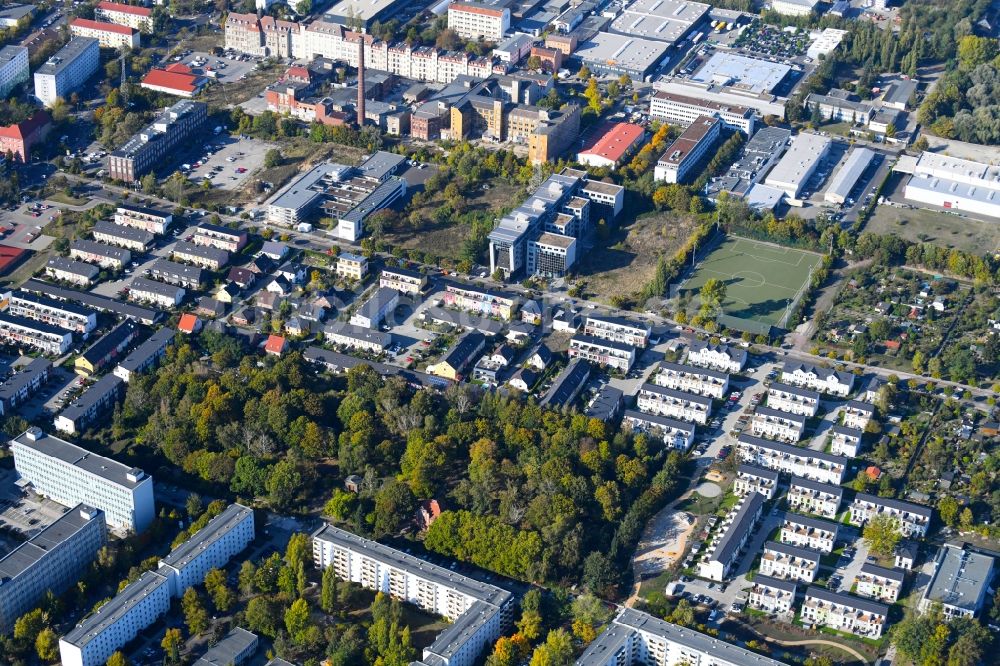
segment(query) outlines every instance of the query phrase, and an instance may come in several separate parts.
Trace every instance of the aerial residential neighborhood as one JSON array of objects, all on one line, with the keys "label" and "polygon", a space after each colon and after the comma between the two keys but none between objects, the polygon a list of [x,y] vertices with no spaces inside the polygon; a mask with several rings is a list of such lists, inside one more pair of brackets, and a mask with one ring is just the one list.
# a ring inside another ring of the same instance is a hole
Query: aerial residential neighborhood
[{"label": "aerial residential neighborhood", "polygon": [[0,662],[19,665],[142,666],[989,666],[1000,647],[1000,132],[1000,4],[986,0],[217,0],[43,0],[0,5],[0,430]]}]

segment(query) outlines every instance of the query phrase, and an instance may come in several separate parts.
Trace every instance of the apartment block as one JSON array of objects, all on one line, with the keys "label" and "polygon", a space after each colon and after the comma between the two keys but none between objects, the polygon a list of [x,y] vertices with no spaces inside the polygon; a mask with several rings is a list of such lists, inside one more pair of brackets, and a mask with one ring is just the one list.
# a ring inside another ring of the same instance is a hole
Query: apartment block
[{"label": "apartment block", "polygon": [[121,204],[117,207],[114,217],[114,222],[119,225],[140,229],[158,235],[165,233],[172,222],[173,217],[171,213],[154,209]]},{"label": "apartment block", "polygon": [[29,77],[29,53],[27,48],[23,46],[8,45],[0,49],[0,97],[7,98],[12,90],[17,86],[27,81]]},{"label": "apartment block", "polygon": [[164,259],[157,259],[146,272],[150,277],[172,285],[195,290],[200,289],[207,281],[207,276],[204,270],[198,267],[182,264]]},{"label": "apartment block", "polygon": [[729,377],[727,373],[704,369],[698,367],[663,361],[659,366],[657,372],[653,377],[653,382],[657,385],[672,389],[709,397],[722,400],[728,393],[729,387]]},{"label": "apartment block", "polygon": [[904,574],[903,570],[885,568],[866,562],[856,577],[856,591],[858,595],[874,599],[889,604],[894,603],[898,600],[904,580]]},{"label": "apartment block", "polygon": [[148,231],[132,226],[127,226],[105,221],[98,221],[92,229],[93,239],[98,242],[118,247],[126,248],[133,251],[141,253],[149,249],[152,245],[155,239],[154,235]]},{"label": "apartment block", "polygon": [[636,348],[630,345],[614,342],[591,336],[578,334],[571,338],[568,353],[571,358],[578,358],[592,362],[599,365],[613,368],[623,373],[628,373],[637,358]]},{"label": "apartment block", "polygon": [[831,453],[844,456],[851,458],[857,457],[862,450],[863,431],[856,429],[838,425],[834,425],[831,429],[832,438],[831,441]]},{"label": "apartment block", "polygon": [[391,289],[379,287],[368,300],[364,302],[352,316],[350,320],[351,325],[372,329],[377,329],[391,312],[396,308],[399,302],[399,293]]},{"label": "apartment block", "polygon": [[719,141],[724,123],[721,119],[713,116],[700,116],[672,143],[660,157],[654,169],[654,180],[670,183],[689,183],[698,166],[703,163],[705,157]]},{"label": "apartment block", "polygon": [[102,666],[115,651],[132,640],[142,631],[170,611],[170,599],[169,586],[165,577],[157,572],[147,571],[62,637],[59,642],[60,659],[63,666]]},{"label": "apartment block", "polygon": [[125,388],[124,383],[121,378],[114,375],[106,375],[87,388],[80,396],[55,417],[53,423],[56,430],[69,434],[81,433],[106,414],[123,395]]},{"label": "apartment block", "polygon": [[756,122],[756,115],[750,107],[730,105],[664,91],[655,91],[650,100],[650,115],[651,119],[687,126],[695,122],[701,116],[718,116],[728,127],[739,130],[748,136],[752,136]]},{"label": "apartment block", "polygon": [[583,332],[587,335],[630,345],[634,347],[645,348],[649,342],[650,332],[648,325],[622,317],[602,316],[591,315],[586,318]]},{"label": "apartment block", "polygon": [[3,581],[0,591],[0,631],[11,632],[17,619],[40,604],[48,590],[59,595],[81,578],[108,540],[104,512],[82,504],[78,504],[35,536],[17,546],[0,559],[0,577]]},{"label": "apartment block", "polygon": [[805,417],[794,413],[785,412],[767,407],[757,407],[751,419],[751,435],[791,443],[797,442],[801,439],[805,426]]},{"label": "apartment block", "polygon": [[68,100],[70,95],[84,85],[89,78],[97,72],[100,59],[100,49],[98,40],[88,37],[72,37],[66,45],[34,71],[34,88],[36,98],[47,107],[51,107],[60,99]]},{"label": "apartment block", "polygon": [[710,398],[682,392],[648,383],[641,386],[637,394],[637,408],[644,413],[669,417],[705,425],[711,413],[712,403]]},{"label": "apartment block", "polygon": [[779,538],[782,543],[809,549],[825,553],[831,553],[835,546],[838,534],[838,523],[789,512],[784,517]]},{"label": "apartment block", "polygon": [[207,107],[205,103],[184,99],[172,105],[157,116],[152,123],[132,137],[108,156],[108,166],[109,174],[112,179],[130,183],[136,182],[145,174],[162,166],[177,146],[189,141],[199,133],[207,118]]},{"label": "apartment block", "polygon": [[451,666],[471,666],[485,648],[490,647],[511,624],[515,599],[510,592],[451,571],[389,547],[325,524],[312,535],[314,564],[320,570],[333,566],[339,579],[359,584],[368,589],[382,592],[415,605],[430,613],[447,618],[451,623],[423,653],[423,664],[447,664]]},{"label": "apartment block", "polygon": [[635,432],[644,432],[661,439],[667,447],[685,452],[689,450],[694,441],[696,427],[692,423],[652,414],[627,409],[623,414],[622,424]]},{"label": "apartment block", "polygon": [[354,280],[360,280],[367,274],[368,266],[368,261],[365,256],[348,253],[342,253],[337,256],[337,262],[335,270],[336,274],[343,277]]},{"label": "apartment block", "polygon": [[415,271],[398,268],[389,268],[387,267],[382,269],[379,280],[380,287],[384,287],[392,289],[405,294],[420,294],[427,287],[427,276],[419,271]]},{"label": "apartment block", "polygon": [[791,614],[797,590],[797,585],[794,581],[775,578],[758,573],[753,580],[753,584],[748,593],[748,604],[751,608],[768,613],[780,615]]},{"label": "apartment block", "polygon": [[223,568],[236,555],[245,549],[255,537],[254,513],[251,508],[235,503],[210,520],[208,524],[172,550],[168,555],[159,561],[157,572],[167,578],[171,596],[179,598],[191,587],[202,584],[208,571],[214,568]]},{"label": "apartment block", "polygon": [[212,224],[203,223],[197,226],[192,240],[195,245],[217,248],[232,253],[238,252],[246,245],[248,237],[246,231]]},{"label": "apartment block", "polygon": [[140,47],[140,33],[135,29],[112,23],[80,18],[75,18],[70,23],[70,31],[72,35],[97,39],[101,47],[111,49],[136,48]]},{"label": "apartment block", "polygon": [[35,491],[66,506],[75,506],[82,503],[104,511],[107,523],[110,527],[139,533],[145,530],[154,518],[153,479],[140,470],[92,453],[52,435],[47,435],[35,426],[10,441],[10,446],[18,476],[23,481],[32,485]]},{"label": "apartment block", "polygon": [[510,9],[502,3],[454,2],[448,6],[448,27],[456,32],[461,38],[474,40],[481,39],[494,42],[500,42],[510,27],[511,16]]},{"label": "apartment block", "polygon": [[152,13],[151,9],[147,7],[107,1],[100,1],[95,6],[95,18],[117,24],[130,27],[145,33],[151,33],[153,29]]},{"label": "apartment block", "polygon": [[737,475],[734,481],[733,492],[738,495],[745,495],[755,492],[759,493],[768,499],[773,499],[777,489],[779,480],[778,472],[750,465],[742,464],[737,468]]},{"label": "apartment block", "polygon": [[820,563],[820,552],[812,550],[767,540],[764,545],[759,569],[760,573],[774,578],[809,583],[814,581]]},{"label": "apartment block", "polygon": [[135,277],[131,283],[128,294],[129,300],[155,304],[164,308],[173,308],[182,302],[186,292],[184,288],[177,286],[155,281],[140,277]]},{"label": "apartment block", "polygon": [[16,371],[0,385],[0,416],[8,415],[46,383],[50,377],[52,364],[49,360],[42,358],[34,358],[27,365]]},{"label": "apartment block", "polygon": [[780,378],[783,383],[845,398],[851,391],[855,377],[852,373],[838,371],[800,362],[786,362],[783,367]]},{"label": "apartment block", "polygon": [[96,312],[87,308],[65,301],[61,301],[41,296],[24,289],[20,289],[11,293],[8,302],[7,314],[37,321],[84,335],[88,334],[95,329],[97,322]]},{"label": "apartment block", "polygon": [[74,362],[74,371],[84,376],[91,376],[99,373],[116,358],[127,350],[138,337],[141,332],[136,321],[129,319],[125,319],[117,324],[106,334],[100,338],[80,354]]},{"label": "apartment block", "polygon": [[22,289],[60,301],[77,303],[97,311],[110,313],[117,317],[129,317],[147,325],[155,324],[161,317],[161,313],[154,310],[133,305],[120,300],[81,290],[65,288],[57,285],[32,278],[28,280],[22,285]]},{"label": "apartment block", "polygon": [[851,428],[864,431],[867,426],[869,421],[874,418],[875,412],[874,406],[868,403],[857,400],[852,400],[847,403],[844,408],[842,425],[847,428]]},{"label": "apartment block", "polygon": [[924,590],[918,606],[920,612],[925,613],[934,605],[940,604],[946,617],[975,617],[983,607],[990,592],[990,587],[994,574],[994,558],[986,554],[971,551],[965,545],[959,546],[945,544],[939,548],[934,561],[934,569],[929,583]]},{"label": "apartment block", "polygon": [[470,285],[455,283],[446,283],[443,301],[445,306],[485,316],[509,321],[513,316],[518,304],[517,297],[512,294],[493,291]]},{"label": "apartment block", "polygon": [[392,338],[391,334],[382,332],[374,329],[343,322],[337,321],[328,324],[323,330],[324,337],[329,344],[353,348],[364,349],[376,353],[383,353],[391,344]]},{"label": "apartment block", "polygon": [[804,602],[801,608],[801,619],[804,624],[822,625],[837,630],[855,634],[870,639],[880,639],[887,618],[888,607],[883,604],[853,596],[849,594],[831,591],[825,588],[812,586],[807,589]]},{"label": "apartment block", "polygon": [[167,326],[156,331],[153,335],[134,350],[114,368],[113,373],[127,383],[138,373],[144,372],[154,367],[165,354],[174,337],[174,331]]},{"label": "apartment block", "polygon": [[116,271],[124,269],[131,261],[131,252],[126,249],[103,244],[92,240],[81,239],[73,241],[70,247],[70,257],[87,263],[96,264],[102,268]]},{"label": "apartment block", "polygon": [[745,349],[695,340],[689,344],[688,353],[686,361],[689,365],[693,365],[730,373],[740,373],[746,365],[748,357]]},{"label": "apartment block", "polygon": [[878,515],[888,515],[899,519],[901,533],[905,537],[925,537],[932,517],[932,508],[890,498],[880,497],[864,493],[858,493],[850,507],[850,521],[852,525],[862,526],[872,518]]},{"label": "apartment block", "polygon": [[70,283],[82,287],[90,287],[98,278],[100,271],[96,266],[60,256],[56,256],[49,259],[45,268],[45,274],[52,279]]},{"label": "apartment block", "polygon": [[768,387],[767,400],[767,406],[780,411],[812,417],[817,414],[820,403],[820,395],[815,391],[803,389],[793,386],[775,382]]},{"label": "apartment block", "polygon": [[816,481],[838,485],[843,482],[849,460],[843,457],[803,448],[793,445],[743,434],[738,437],[737,450],[740,458],[743,462]]},{"label": "apartment block", "polygon": [[178,241],[174,246],[171,252],[173,259],[213,271],[218,271],[229,263],[230,255],[228,251],[216,247],[201,245],[184,241]]},{"label": "apartment block", "polygon": [[690,629],[666,622],[642,612],[627,607],[620,610],[618,615],[612,622],[588,647],[576,662],[576,666],[671,666],[682,664],[693,666],[784,666],[781,662],[749,651],[736,645]]},{"label": "apartment block", "polygon": [[699,564],[699,575],[714,581],[724,581],[737,564],[756,527],[762,516],[765,504],[765,497],[757,493],[752,493],[741,498],[739,502],[729,513],[718,528],[717,537],[713,542]]},{"label": "apartment block", "polygon": [[831,519],[836,519],[843,497],[843,489],[837,485],[823,483],[800,477],[792,477],[786,500],[791,509],[798,512],[803,512]]},{"label": "apartment block", "polygon": [[17,346],[25,345],[47,354],[62,355],[72,347],[73,337],[70,331],[27,318],[4,313],[0,313],[0,341],[10,345]]}]

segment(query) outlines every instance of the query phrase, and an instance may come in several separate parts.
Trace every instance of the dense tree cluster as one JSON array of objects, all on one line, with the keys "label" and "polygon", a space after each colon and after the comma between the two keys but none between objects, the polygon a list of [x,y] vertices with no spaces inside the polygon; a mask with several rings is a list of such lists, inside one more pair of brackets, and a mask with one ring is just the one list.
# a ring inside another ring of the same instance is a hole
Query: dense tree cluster
[{"label": "dense tree cluster", "polygon": [[911,614],[894,626],[891,633],[891,639],[900,656],[918,666],[936,666],[944,663],[950,666],[973,666],[991,661],[988,655],[994,638],[988,630],[972,618],[945,619],[939,608],[929,613],[921,615]]},{"label": "dense tree cluster", "polygon": [[958,67],[947,72],[924,101],[919,110],[918,120],[932,132],[943,137],[984,144],[1000,144],[1000,46],[1000,40],[968,35],[959,40],[958,55]]}]

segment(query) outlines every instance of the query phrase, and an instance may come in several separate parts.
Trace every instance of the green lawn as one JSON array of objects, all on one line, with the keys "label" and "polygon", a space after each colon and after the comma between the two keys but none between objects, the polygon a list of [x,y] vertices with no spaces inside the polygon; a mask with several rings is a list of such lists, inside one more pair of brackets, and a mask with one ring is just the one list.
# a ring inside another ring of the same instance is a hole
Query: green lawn
[{"label": "green lawn", "polygon": [[726,315],[779,327],[783,326],[786,313],[795,297],[807,283],[812,269],[820,263],[821,255],[815,253],[737,237],[729,237],[698,264],[693,273],[681,286],[681,291],[693,293],[692,306],[697,309],[697,291],[712,277],[726,283],[726,299],[722,307]]}]

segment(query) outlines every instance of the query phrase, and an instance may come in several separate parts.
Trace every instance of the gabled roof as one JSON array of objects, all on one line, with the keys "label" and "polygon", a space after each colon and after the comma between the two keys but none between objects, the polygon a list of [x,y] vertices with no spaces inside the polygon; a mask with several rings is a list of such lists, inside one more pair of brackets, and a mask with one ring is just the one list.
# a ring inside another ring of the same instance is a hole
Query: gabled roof
[{"label": "gabled roof", "polygon": [[46,111],[40,110],[27,119],[22,122],[2,127],[0,127],[0,137],[22,140],[31,135],[39,129],[50,122],[50,117]]},{"label": "gabled roof", "polygon": [[268,338],[265,344],[265,352],[272,354],[280,355],[285,350],[287,343],[284,337],[271,334]]},{"label": "gabled roof", "polygon": [[144,17],[151,17],[151,11],[149,8],[113,2],[101,1],[96,6],[97,9],[108,11],[126,13]]},{"label": "gabled roof", "polygon": [[179,320],[178,329],[181,331],[187,333],[192,333],[197,330],[199,323],[199,319],[194,314],[188,313],[184,313]]}]

